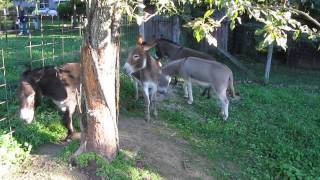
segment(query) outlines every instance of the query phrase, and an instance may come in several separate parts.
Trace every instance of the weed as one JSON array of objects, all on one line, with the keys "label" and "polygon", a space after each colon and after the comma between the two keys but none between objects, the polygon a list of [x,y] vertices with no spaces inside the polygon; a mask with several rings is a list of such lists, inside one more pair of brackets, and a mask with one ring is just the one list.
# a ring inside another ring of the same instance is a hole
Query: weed
[{"label": "weed", "polygon": [[[138,167],[135,162],[142,159],[141,154],[135,154],[124,150],[120,150],[118,156],[110,163],[102,156],[93,152],[83,153],[76,157],[75,158],[76,163],[82,168],[86,168],[93,162],[95,162],[97,166],[96,175],[116,180],[121,179],[131,179],[135,180],[147,178],[152,179],[162,179],[160,175],[159,175],[153,170],[147,167]],[[73,141],[67,145],[59,156],[59,159],[66,161],[70,161],[70,155],[76,151],[79,146],[79,141]]]},{"label": "weed", "polygon": [[[32,146],[31,145],[27,143],[21,144],[13,138],[11,133],[6,133],[8,132],[1,131],[0,134],[0,163],[1,167],[6,167],[10,168],[11,166],[15,166],[20,164],[26,160],[29,156],[30,151]],[[5,173],[3,168],[2,170],[4,172],[0,173],[0,174]]]}]

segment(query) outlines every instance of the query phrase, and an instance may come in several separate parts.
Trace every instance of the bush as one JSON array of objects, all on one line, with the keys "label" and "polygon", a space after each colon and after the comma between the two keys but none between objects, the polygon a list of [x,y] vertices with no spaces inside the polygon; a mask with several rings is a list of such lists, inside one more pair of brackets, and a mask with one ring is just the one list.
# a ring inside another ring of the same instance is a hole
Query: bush
[{"label": "bush", "polygon": [[79,0],[70,0],[72,1],[67,1],[69,2],[59,4],[58,9],[58,15],[62,18],[68,18],[74,15],[73,5],[74,5],[75,3],[76,7],[75,15],[85,15],[86,11],[86,6],[85,2],[83,2]]},{"label": "bush", "polygon": [[18,142],[14,137],[12,137],[11,133],[7,133],[2,131],[1,133],[0,131],[0,163],[1,171],[0,175],[3,173],[5,173],[5,169],[9,169],[10,168],[14,165],[19,164],[25,161],[29,155],[31,150],[32,146],[27,143],[23,144],[23,145],[19,143]]}]

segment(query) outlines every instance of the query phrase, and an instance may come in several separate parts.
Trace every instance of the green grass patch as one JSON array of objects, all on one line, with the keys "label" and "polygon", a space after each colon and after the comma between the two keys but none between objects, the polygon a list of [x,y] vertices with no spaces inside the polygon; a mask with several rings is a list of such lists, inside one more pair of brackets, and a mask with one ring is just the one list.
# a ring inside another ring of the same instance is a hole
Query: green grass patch
[{"label": "green grass patch", "polygon": [[[85,168],[89,166],[89,164],[95,163],[97,167],[95,174],[98,176],[104,177],[108,179],[119,180],[130,180],[151,179],[155,180],[159,179],[163,179],[159,174],[152,169],[148,167],[140,167],[136,165],[136,163],[143,160],[143,156],[140,154],[135,154],[129,151],[124,150],[120,150],[120,151],[116,158],[110,163],[106,159],[100,155],[92,152],[83,153],[76,157],[75,158],[76,163],[82,168]],[[79,146],[79,141],[73,141],[67,145],[63,150],[59,156],[59,160],[60,159],[64,161],[69,161],[72,154],[76,151]]]},{"label": "green grass patch", "polygon": [[[213,176],[225,176],[233,178],[245,177],[260,178],[266,179],[271,178],[299,178],[297,179],[306,178],[319,178],[320,170],[320,154],[320,142],[319,144],[320,132],[318,131],[320,124],[320,116],[319,112],[320,106],[320,94],[319,90],[305,88],[305,82],[300,86],[290,81],[289,87],[280,87],[271,85],[265,86],[242,83],[236,85],[236,89],[241,95],[243,99],[237,102],[230,102],[230,118],[225,123],[219,115],[220,109],[215,99],[208,100],[202,97],[199,97],[200,91],[194,91],[195,99],[193,106],[187,105],[184,98],[171,99],[163,103],[173,104],[177,104],[178,109],[170,108],[164,108],[161,112],[161,117],[170,124],[173,128],[178,129],[183,136],[192,144],[198,152],[215,162],[221,162],[221,166],[212,167]],[[232,162],[233,165],[225,166],[224,161]]]}]

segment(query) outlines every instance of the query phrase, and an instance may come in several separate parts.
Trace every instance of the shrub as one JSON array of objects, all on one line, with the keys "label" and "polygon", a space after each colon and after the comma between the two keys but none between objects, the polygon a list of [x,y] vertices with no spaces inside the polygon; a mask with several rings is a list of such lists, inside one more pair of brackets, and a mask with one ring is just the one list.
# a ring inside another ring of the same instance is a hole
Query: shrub
[{"label": "shrub", "polygon": [[74,13],[73,5],[75,4],[76,5],[76,9],[75,14],[78,15],[84,15],[86,12],[86,6],[85,2],[83,2],[79,0],[70,0],[72,1],[67,1],[69,2],[59,4],[58,9],[58,15],[62,18],[67,18],[71,17]]},{"label": "shrub", "polygon": [[0,131],[0,160],[1,174],[4,173],[6,168],[11,168],[13,164],[14,165],[19,164],[25,161],[29,156],[31,149],[32,146],[27,143],[21,144],[13,137],[11,133],[7,133],[2,131],[1,133]]}]

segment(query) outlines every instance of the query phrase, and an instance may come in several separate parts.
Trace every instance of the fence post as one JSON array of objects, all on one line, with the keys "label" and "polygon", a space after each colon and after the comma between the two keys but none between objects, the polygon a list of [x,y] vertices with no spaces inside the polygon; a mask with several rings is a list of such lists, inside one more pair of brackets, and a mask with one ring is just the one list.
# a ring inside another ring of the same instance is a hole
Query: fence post
[{"label": "fence post", "polygon": [[273,51],[274,43],[273,43],[269,45],[268,50],[267,60],[265,70],[265,83],[268,83],[270,74],[271,64]]},{"label": "fence post", "polygon": [[64,22],[62,18],[62,22],[61,37],[61,41],[62,55],[62,61],[64,61],[64,36],[63,38],[64,32]]},{"label": "fence post", "polygon": [[144,9],[143,11],[144,7],[143,0],[138,0],[138,3],[139,15],[141,18],[141,24],[139,26],[139,33],[142,37],[144,41],[145,40],[144,25]]},{"label": "fence post", "polygon": [[43,17],[41,14],[41,52],[42,64],[43,68],[45,64],[44,51],[44,37],[43,30],[44,32],[43,27]]},{"label": "fence post", "polygon": [[32,36],[30,32],[29,34],[29,51],[30,65],[32,66],[33,57],[32,54]]},{"label": "fence post", "polygon": [[172,30],[173,28],[173,34],[172,32],[173,36],[172,34],[173,41],[179,44],[180,44],[180,32],[181,34],[180,29],[179,17],[178,16],[174,16],[173,19],[173,26]]}]

